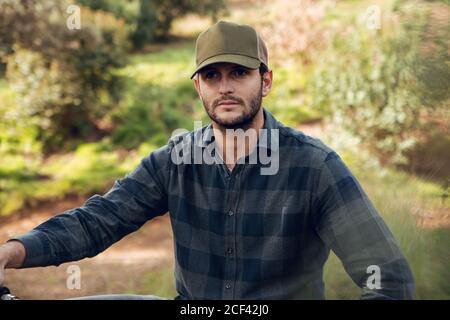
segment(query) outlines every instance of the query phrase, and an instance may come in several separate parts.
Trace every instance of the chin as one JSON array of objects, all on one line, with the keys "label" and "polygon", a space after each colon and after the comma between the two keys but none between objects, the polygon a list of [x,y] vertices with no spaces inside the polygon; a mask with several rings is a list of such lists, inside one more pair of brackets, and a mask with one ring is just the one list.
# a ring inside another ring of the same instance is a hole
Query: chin
[{"label": "chin", "polygon": [[229,125],[232,126],[238,124],[242,118],[243,116],[242,112],[224,112],[217,115],[217,119],[221,121],[219,122],[225,125]]}]

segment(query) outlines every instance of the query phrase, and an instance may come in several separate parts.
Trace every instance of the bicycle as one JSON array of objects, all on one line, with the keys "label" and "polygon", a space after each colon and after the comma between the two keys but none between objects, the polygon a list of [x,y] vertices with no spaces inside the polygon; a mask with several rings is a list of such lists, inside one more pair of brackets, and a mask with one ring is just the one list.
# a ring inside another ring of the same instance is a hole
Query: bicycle
[{"label": "bicycle", "polygon": [[0,287],[0,300],[19,300],[19,298],[13,295],[7,287]]},{"label": "bicycle", "polygon": [[[151,295],[144,295],[122,294],[109,294],[105,295],[99,295],[69,298],[65,300],[169,300],[171,299],[162,298],[157,296]],[[12,294],[9,288],[0,286],[0,301],[5,300],[22,300],[22,299]]]}]

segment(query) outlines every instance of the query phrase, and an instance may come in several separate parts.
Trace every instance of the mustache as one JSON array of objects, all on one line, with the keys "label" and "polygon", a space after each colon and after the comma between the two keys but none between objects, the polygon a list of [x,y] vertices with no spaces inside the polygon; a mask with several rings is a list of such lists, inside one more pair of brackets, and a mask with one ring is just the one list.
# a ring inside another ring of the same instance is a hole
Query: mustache
[{"label": "mustache", "polygon": [[214,100],[213,105],[215,107],[217,106],[224,101],[230,101],[230,100],[239,104],[243,104],[245,102],[241,99],[236,97],[230,96],[226,96],[228,97],[222,97],[219,99]]}]

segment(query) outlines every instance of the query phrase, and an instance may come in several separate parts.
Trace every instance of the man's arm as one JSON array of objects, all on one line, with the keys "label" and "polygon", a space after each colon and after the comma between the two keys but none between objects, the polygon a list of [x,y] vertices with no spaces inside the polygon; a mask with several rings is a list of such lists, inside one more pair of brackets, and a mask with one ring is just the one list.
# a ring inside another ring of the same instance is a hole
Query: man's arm
[{"label": "man's arm", "polygon": [[86,257],[93,257],[107,248],[131,232],[135,231],[147,221],[152,218],[167,212],[166,175],[169,156],[167,147],[163,147],[144,158],[136,169],[122,179],[117,180],[111,190],[102,196],[96,195],[87,200],[82,207],[69,210],[50,219],[24,235],[12,238],[23,244],[26,254],[21,268],[54,265],[58,265],[65,262],[80,260]]},{"label": "man's arm", "polygon": [[322,166],[314,206],[317,217],[317,231],[322,240],[335,252],[342,262],[347,272],[358,286],[362,288],[361,299],[412,299],[414,292],[414,280],[411,270],[394,237],[383,220],[354,176],[335,152],[329,152]]}]

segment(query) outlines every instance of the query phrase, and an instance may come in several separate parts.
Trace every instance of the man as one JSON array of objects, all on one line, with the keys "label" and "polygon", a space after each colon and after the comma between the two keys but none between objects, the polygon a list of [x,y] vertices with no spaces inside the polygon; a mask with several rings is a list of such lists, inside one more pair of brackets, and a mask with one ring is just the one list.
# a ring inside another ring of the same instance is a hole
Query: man
[{"label": "man", "polygon": [[196,47],[196,69],[193,75],[195,87],[211,120],[211,125],[175,137],[166,145],[147,156],[134,171],[117,181],[108,193],[91,197],[82,207],[70,210],[45,222],[27,234],[12,239],[0,248],[0,269],[54,265],[95,256],[154,217],[170,212],[174,238],[176,287],[179,299],[324,299],[323,268],[331,248],[342,261],[347,272],[362,290],[362,299],[409,299],[413,297],[414,283],[411,271],[394,238],[356,179],[335,152],[320,141],[281,124],[260,104],[272,86],[272,72],[268,67],[267,48],[253,27],[220,21],[198,36]]}]

